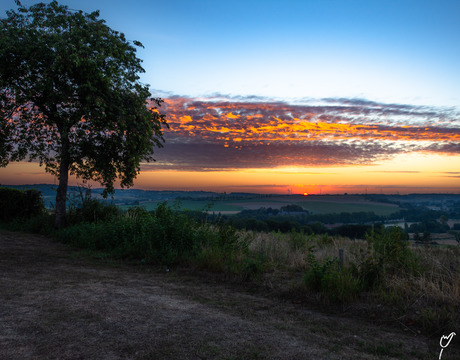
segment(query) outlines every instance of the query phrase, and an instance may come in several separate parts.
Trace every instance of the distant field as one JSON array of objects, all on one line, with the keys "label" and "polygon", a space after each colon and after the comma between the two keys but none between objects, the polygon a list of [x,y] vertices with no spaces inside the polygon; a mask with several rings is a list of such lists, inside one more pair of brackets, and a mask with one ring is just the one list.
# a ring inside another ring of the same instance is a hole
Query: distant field
[{"label": "distant field", "polygon": [[305,209],[313,213],[325,214],[326,213],[338,213],[345,212],[349,213],[356,212],[373,212],[377,215],[386,216],[384,215],[389,215],[399,210],[399,206],[389,206],[385,204],[371,203],[372,202],[359,204],[355,203],[345,203],[339,202],[335,203],[331,202],[311,201],[313,202],[296,203],[301,206]]},{"label": "distant field", "polygon": [[[237,213],[245,209],[273,208],[278,209],[285,205],[294,204],[298,205],[312,213],[322,214],[348,212],[373,212],[377,215],[385,216],[400,210],[397,205],[367,201],[364,197],[354,196],[293,196],[287,197],[279,196],[275,196],[270,198],[262,198],[235,200],[225,200],[207,201],[199,200],[167,201],[172,206],[177,203],[181,209],[188,210],[196,210],[216,212],[221,212],[227,214]],[[154,210],[162,201],[141,202],[140,206],[144,207],[148,210]],[[123,206],[123,208],[128,208],[131,206]]]},{"label": "distant field", "polygon": [[[168,201],[168,204],[173,207],[177,205],[180,209],[185,210],[189,210],[196,211],[194,210],[205,211],[218,212],[222,211],[229,212],[238,212],[244,209],[243,207],[233,204],[233,201],[214,201],[216,202],[197,200],[192,200],[176,201]],[[163,202],[163,200],[159,200],[157,201],[142,202],[139,206],[146,208],[148,211],[155,210],[159,204]],[[122,206],[122,208],[127,209],[133,206]]]}]

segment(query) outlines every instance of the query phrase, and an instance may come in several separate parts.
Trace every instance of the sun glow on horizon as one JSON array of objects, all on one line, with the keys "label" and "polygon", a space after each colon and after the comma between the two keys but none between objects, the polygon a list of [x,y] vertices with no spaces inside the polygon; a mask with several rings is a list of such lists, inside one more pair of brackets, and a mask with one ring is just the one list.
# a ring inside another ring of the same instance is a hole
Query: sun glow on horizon
[{"label": "sun glow on horizon", "polygon": [[[302,168],[276,169],[253,169],[214,171],[147,170],[141,172],[135,182],[134,188],[149,190],[163,190],[233,192],[266,193],[279,194],[305,194],[381,193],[392,194],[399,193],[403,194],[412,193],[460,193],[459,179],[460,173],[455,166],[460,163],[460,155],[444,157],[440,155],[413,155],[404,155],[382,164],[369,166],[354,166],[327,168]],[[22,163],[12,163],[5,168],[0,168],[0,177],[4,185],[18,184],[54,183],[56,178],[45,172],[43,167],[39,167],[38,163],[20,162]],[[77,185],[83,182],[71,176],[70,185]],[[94,187],[100,187],[98,183],[90,183]]]},{"label": "sun glow on horizon", "polygon": [[[279,102],[229,101],[216,101],[176,97],[166,101],[165,111],[171,128],[165,132],[166,143],[164,148],[156,149],[156,163],[141,163],[141,172],[135,182],[135,188],[155,190],[205,190],[221,192],[242,192],[288,194],[456,192],[460,192],[459,152],[460,128],[456,111],[444,113],[442,109],[399,105],[389,105],[354,99],[337,99],[311,105],[295,105]],[[48,183],[56,180],[35,163],[13,163],[0,170],[0,177],[5,184]],[[71,185],[82,183],[77,179],[71,178]],[[427,117],[437,120],[435,124],[426,121]]]}]

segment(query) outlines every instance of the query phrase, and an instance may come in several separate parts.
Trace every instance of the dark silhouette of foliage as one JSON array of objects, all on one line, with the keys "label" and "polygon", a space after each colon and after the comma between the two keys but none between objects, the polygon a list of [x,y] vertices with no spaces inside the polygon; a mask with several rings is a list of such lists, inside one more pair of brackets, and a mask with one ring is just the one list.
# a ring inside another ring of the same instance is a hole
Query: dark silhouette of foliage
[{"label": "dark silhouette of foliage", "polygon": [[6,221],[18,218],[30,218],[42,214],[45,210],[44,204],[40,192],[32,189],[24,191],[10,188],[0,188],[0,221]]},{"label": "dark silhouette of foliage", "polygon": [[123,34],[111,29],[99,17],[99,12],[86,13],[72,10],[54,1],[48,4],[39,3],[27,8],[17,0],[18,9],[7,11],[7,17],[0,20],[0,165],[5,166],[11,161],[19,161],[26,158],[39,160],[46,170],[59,178],[59,184],[56,197],[56,213],[55,226],[60,227],[65,224],[67,187],[69,173],[86,180],[99,181],[106,189],[105,195],[114,191],[114,183],[118,178],[122,187],[131,187],[140,169],[139,162],[153,160],[153,147],[161,147],[163,142],[162,125],[166,125],[165,117],[156,110],[162,104],[162,99],[150,99],[150,105],[147,101],[151,95],[146,85],[140,83],[138,74],[144,72],[140,60],[136,55],[136,47],[143,45],[137,41],[129,42]]}]

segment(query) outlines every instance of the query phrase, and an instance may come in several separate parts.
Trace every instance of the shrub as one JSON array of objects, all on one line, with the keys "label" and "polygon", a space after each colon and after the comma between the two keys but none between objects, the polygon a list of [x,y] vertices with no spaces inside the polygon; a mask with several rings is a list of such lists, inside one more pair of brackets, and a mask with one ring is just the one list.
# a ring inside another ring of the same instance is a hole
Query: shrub
[{"label": "shrub", "polygon": [[242,264],[242,268],[241,272],[242,272],[245,279],[248,280],[259,277],[264,271],[267,263],[265,258],[263,254],[261,252],[256,256],[248,256],[243,260]]},{"label": "shrub", "polygon": [[145,217],[134,219],[127,217],[118,217],[106,222],[90,223],[81,223],[61,230],[58,235],[59,239],[70,244],[87,249],[108,251],[118,258],[141,260],[149,263],[172,264],[184,259],[191,253],[194,232],[192,230],[187,237],[181,230],[182,224],[177,222],[177,231],[168,224],[163,223],[158,219],[150,215]]},{"label": "shrub", "polygon": [[54,232],[54,215],[44,212],[40,214],[29,218],[16,218],[11,220],[6,224],[2,225],[7,229],[13,231],[19,231],[28,232],[47,235],[52,235]]},{"label": "shrub", "polygon": [[306,272],[304,276],[304,281],[308,287],[314,290],[319,291],[323,290],[323,282],[328,272],[335,271],[335,264],[337,263],[337,259],[326,258],[323,262],[319,262],[315,257],[313,253],[313,248],[310,248],[308,256],[308,263],[309,267]]},{"label": "shrub", "polygon": [[331,301],[336,301],[342,303],[347,303],[352,301],[356,299],[359,295],[361,291],[361,286],[359,280],[346,268],[335,265],[335,269],[326,273],[322,281],[322,292],[326,294]]},{"label": "shrub", "polygon": [[75,224],[85,222],[91,223],[96,222],[105,222],[116,217],[120,215],[121,213],[119,209],[116,205],[110,204],[100,200],[89,197],[84,197],[79,205],[70,208],[68,212],[67,218],[68,224]]},{"label": "shrub", "polygon": [[362,248],[358,249],[360,253],[355,262],[349,262],[347,266],[339,263],[338,259],[328,257],[321,261],[316,260],[312,247],[309,251],[307,259],[309,265],[304,276],[304,283],[310,288],[326,295],[329,300],[347,302],[356,298],[360,292],[372,290],[380,286],[385,287],[385,283],[389,276],[402,273],[409,274],[418,274],[421,270],[419,258],[411,251],[406,240],[406,234],[399,226],[386,229],[380,229],[368,236],[368,243],[367,252]]},{"label": "shrub", "polygon": [[243,257],[248,255],[249,245],[247,239],[243,239],[238,236],[236,229],[231,226],[220,224],[210,226],[205,224],[199,228],[202,250],[198,257],[198,261],[201,266],[215,270],[233,273],[240,273],[242,270],[241,263],[237,262]]},{"label": "shrub", "polygon": [[361,290],[359,279],[355,277],[349,269],[341,266],[337,258],[326,258],[323,262],[319,262],[315,257],[313,253],[313,248],[310,248],[308,256],[308,261],[309,267],[305,273],[304,278],[304,282],[310,289],[321,292],[323,294],[330,300],[342,303],[349,302],[355,299],[359,294]]},{"label": "shrub", "polygon": [[316,241],[317,244],[319,248],[324,248],[330,246],[334,243],[334,237],[328,235],[327,233],[320,235],[317,236]]},{"label": "shrub", "polygon": [[364,260],[359,264],[351,263],[349,269],[350,267],[350,273],[358,280],[359,286],[361,291],[366,291],[371,290],[375,288],[379,285],[383,283],[384,279],[383,259],[380,257],[373,256],[369,250],[368,253],[364,256]]},{"label": "shrub", "polygon": [[416,255],[410,250],[408,241],[406,241],[407,235],[401,228],[396,226],[385,229],[381,232],[377,232],[368,237],[368,240],[375,251],[374,256],[378,262],[382,265],[385,271],[395,272],[402,271],[410,273],[416,273],[420,271],[419,261]]},{"label": "shrub", "polygon": [[228,270],[228,266],[226,263],[226,258],[221,249],[215,247],[209,246],[204,246],[201,250],[197,255],[196,260],[198,266],[202,268],[207,269],[214,272],[224,272]]},{"label": "shrub", "polygon": [[303,231],[298,232],[294,230],[290,230],[292,231],[287,234],[287,239],[289,243],[291,250],[295,251],[296,250],[305,250],[309,241],[311,241],[311,237],[307,236]]},{"label": "shrub", "polygon": [[0,221],[8,221],[17,218],[22,218],[20,219],[29,218],[42,214],[45,210],[44,204],[41,195],[40,191],[31,189],[29,190],[20,190],[2,187],[0,190]]},{"label": "shrub", "polygon": [[[140,260],[144,262],[170,265],[195,260],[199,254],[204,262],[217,264],[222,261],[229,270],[234,263],[235,254],[247,248],[247,244],[238,240],[236,230],[228,226],[214,226],[200,223],[183,212],[172,210],[164,201],[152,214],[141,208],[130,209],[122,216],[111,216],[105,221],[79,223],[59,231],[58,237],[61,241],[92,250],[100,250],[109,252],[118,258]],[[215,259],[210,260],[208,255],[212,255]],[[208,248],[207,253],[203,249]]]}]

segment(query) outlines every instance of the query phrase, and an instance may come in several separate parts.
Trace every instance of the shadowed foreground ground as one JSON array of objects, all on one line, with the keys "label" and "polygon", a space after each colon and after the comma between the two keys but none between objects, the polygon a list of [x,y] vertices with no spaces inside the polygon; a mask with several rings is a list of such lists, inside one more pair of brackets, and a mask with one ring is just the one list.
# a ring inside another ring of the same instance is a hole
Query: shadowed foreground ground
[{"label": "shadowed foreground ground", "polygon": [[[322,359],[438,359],[440,347],[437,340],[427,340],[422,336],[372,324],[366,321],[327,315],[309,310],[304,306],[252,294],[229,285],[202,281],[197,277],[181,275],[174,272],[162,273],[125,265],[107,265],[77,256],[69,249],[44,237],[20,233],[0,232],[0,359]],[[444,349],[443,359],[457,359],[456,347]]]}]

